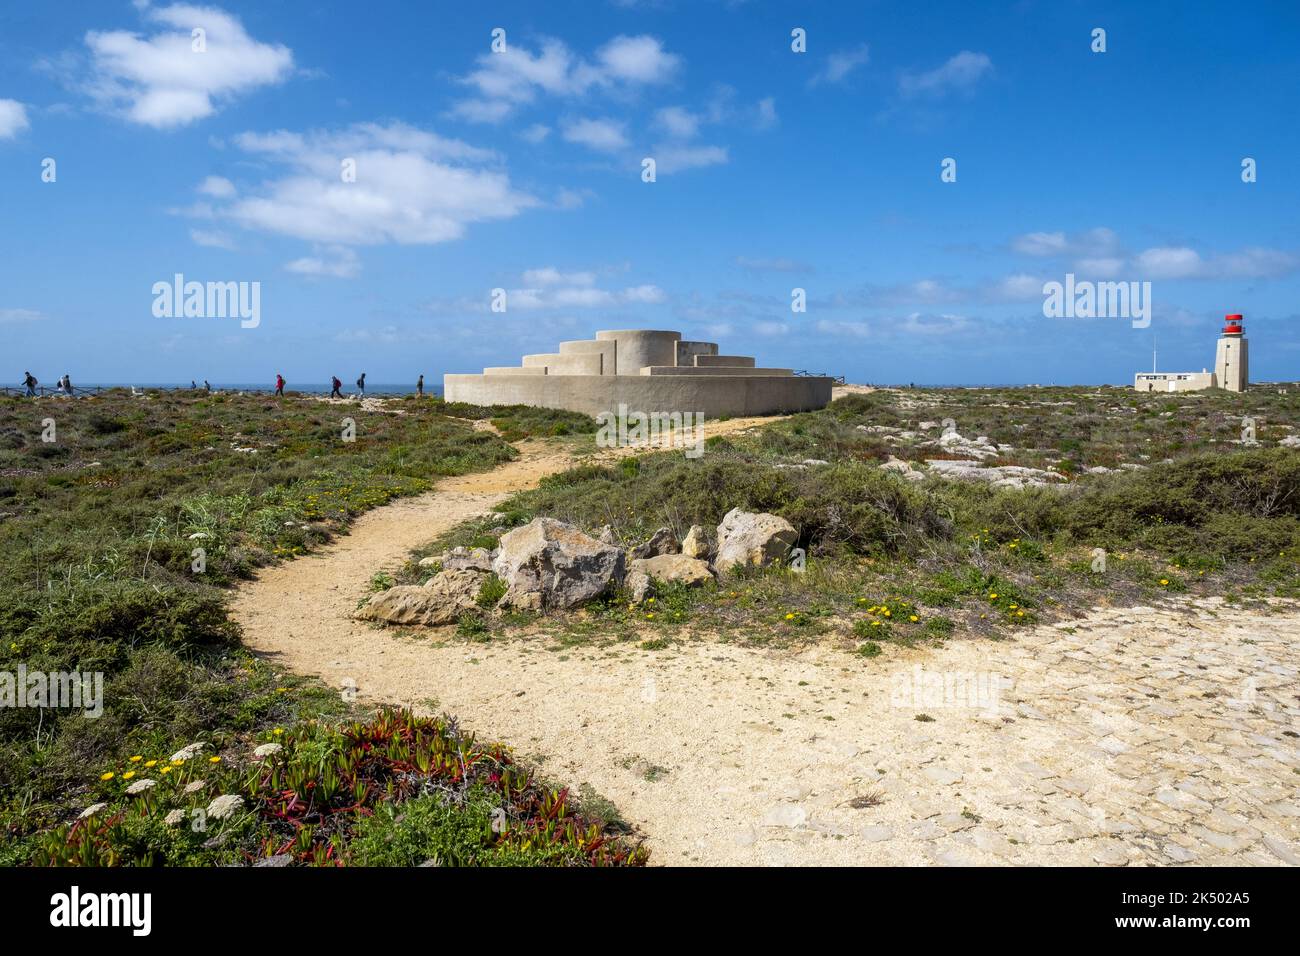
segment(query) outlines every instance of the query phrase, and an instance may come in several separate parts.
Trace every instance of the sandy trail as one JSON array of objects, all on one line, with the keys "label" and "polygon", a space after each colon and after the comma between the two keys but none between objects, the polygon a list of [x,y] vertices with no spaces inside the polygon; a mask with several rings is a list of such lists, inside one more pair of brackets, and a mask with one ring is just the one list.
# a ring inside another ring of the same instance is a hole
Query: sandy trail
[{"label": "sandy trail", "polygon": [[[1300,608],[1280,605],[1270,615],[1211,605],[1097,611],[1075,622],[1026,630],[1014,642],[953,641],[941,649],[904,650],[866,661],[837,650],[767,651],[698,639],[670,652],[644,652],[632,646],[561,648],[542,638],[467,644],[439,635],[412,637],[354,622],[350,616],[375,570],[400,564],[410,549],[572,462],[552,446],[525,443],[521,459],[484,474],[447,479],[436,491],[371,511],[322,553],[263,570],[232,602],[248,646],[297,672],[317,675],[338,687],[354,681],[362,698],[457,714],[466,726],[503,740],[542,763],[547,778],[600,792],[642,831],[658,864],[1300,864],[1297,732],[1300,726]],[[710,426],[732,432],[753,423],[732,421]]]}]

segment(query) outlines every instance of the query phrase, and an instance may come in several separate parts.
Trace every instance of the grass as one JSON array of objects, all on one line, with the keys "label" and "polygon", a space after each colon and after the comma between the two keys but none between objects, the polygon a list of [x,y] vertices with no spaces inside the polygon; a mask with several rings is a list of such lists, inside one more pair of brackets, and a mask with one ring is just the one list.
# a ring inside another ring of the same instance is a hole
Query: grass
[{"label": "grass", "polygon": [[[151,392],[140,398],[118,390],[92,399],[0,399],[0,611],[0,672],[102,672],[104,712],[97,720],[49,708],[0,708],[0,824],[5,834],[0,863],[25,862],[51,831],[69,837],[67,821],[99,795],[94,782],[101,772],[122,772],[131,755],[168,753],[199,739],[218,752],[240,749],[273,727],[294,728],[303,721],[336,721],[358,716],[339,692],[285,676],[245,652],[226,606],[227,589],[262,566],[303,555],[346,529],[355,516],[400,496],[425,492],[438,477],[493,468],[518,454],[500,435],[470,425],[474,410],[492,416],[506,434],[583,427],[581,416],[514,409],[476,410],[411,399],[388,403],[389,413],[305,399]],[[222,858],[213,848],[190,847],[178,858],[154,845],[158,820],[134,820],[113,832],[134,847],[119,862],[156,852],[159,862],[198,862]],[[393,585],[388,575],[375,575],[374,590]]]},{"label": "grass", "polygon": [[[1001,638],[1021,627],[1095,605],[1145,602],[1171,595],[1300,598],[1300,453],[1278,443],[1300,427],[1300,389],[1276,389],[1155,396],[1108,388],[939,389],[889,390],[843,398],[822,411],[796,415],[739,437],[709,439],[706,455],[693,461],[671,452],[624,458],[612,465],[588,464],[545,479],[538,488],[512,496],[487,517],[461,525],[429,546],[427,553],[473,542],[489,548],[504,530],[545,514],[594,532],[607,524],[622,543],[638,543],[663,525],[683,536],[692,523],[711,528],[733,507],[781,514],[797,528],[808,559],[804,570],[782,566],[734,575],[717,587],[661,593],[654,604],[630,605],[621,594],[583,612],[611,631],[633,630],[652,648],[673,635],[716,634],[723,640],[764,646],[832,638],[851,646],[941,641],[959,633]],[[1043,487],[1005,488],[933,477],[913,484],[878,466],[892,456],[917,463],[951,456],[934,443],[946,418],[965,436],[985,435],[1003,448],[992,464],[1055,470],[1063,480]],[[1242,418],[1255,418],[1257,445],[1242,445]],[[798,467],[808,457],[830,462],[826,466]]]}]

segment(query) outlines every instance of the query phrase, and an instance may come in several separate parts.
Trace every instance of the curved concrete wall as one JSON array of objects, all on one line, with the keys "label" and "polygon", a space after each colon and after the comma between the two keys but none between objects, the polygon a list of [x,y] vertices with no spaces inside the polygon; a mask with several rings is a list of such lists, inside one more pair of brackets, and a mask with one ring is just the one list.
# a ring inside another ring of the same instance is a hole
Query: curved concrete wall
[{"label": "curved concrete wall", "polygon": [[829,404],[833,380],[828,377],[764,375],[627,375],[607,376],[559,375],[448,375],[444,377],[445,400],[482,405],[519,404],[570,410],[594,416],[604,412],[615,412],[621,403],[630,410],[648,413],[696,412],[714,419],[723,416],[751,416],[813,410]]},{"label": "curved concrete wall", "polygon": [[615,363],[613,375],[638,375],[643,366],[669,366],[677,364],[677,343],[680,339],[680,332],[656,330],[605,330],[596,332],[596,341],[615,341]]}]

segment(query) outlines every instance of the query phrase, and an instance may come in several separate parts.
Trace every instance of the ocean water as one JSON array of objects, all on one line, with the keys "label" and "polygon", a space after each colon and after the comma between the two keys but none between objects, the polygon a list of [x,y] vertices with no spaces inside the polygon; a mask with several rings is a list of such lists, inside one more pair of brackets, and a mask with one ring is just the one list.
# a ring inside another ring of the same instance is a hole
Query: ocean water
[{"label": "ocean water", "polygon": [[[108,388],[112,387],[146,389],[152,388],[185,391],[190,391],[190,383],[166,382],[82,382],[74,380],[73,385],[77,388]],[[415,395],[415,382],[401,383],[384,383],[367,381],[366,396],[395,395]],[[268,383],[235,383],[211,381],[212,391],[233,392],[273,393],[275,387],[273,380]],[[331,390],[330,383],[303,383],[287,382],[286,392],[328,395]],[[443,393],[441,384],[432,384],[426,379],[425,396],[439,396]],[[357,392],[354,382],[345,382],[341,389],[344,396]],[[200,379],[197,383],[196,391],[203,392],[203,383]]]}]

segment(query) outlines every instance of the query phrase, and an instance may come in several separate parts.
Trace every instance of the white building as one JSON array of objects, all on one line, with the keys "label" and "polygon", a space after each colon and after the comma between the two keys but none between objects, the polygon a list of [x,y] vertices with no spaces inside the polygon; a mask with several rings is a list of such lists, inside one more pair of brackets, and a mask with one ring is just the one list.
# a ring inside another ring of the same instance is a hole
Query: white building
[{"label": "white building", "polygon": [[1153,359],[1153,371],[1149,373],[1137,373],[1135,377],[1135,392],[1177,392],[1196,391],[1218,387],[1233,391],[1244,391],[1248,384],[1248,344],[1242,333],[1242,314],[1229,314],[1216,349],[1216,368],[1214,372],[1204,369],[1200,372],[1156,372]]}]

